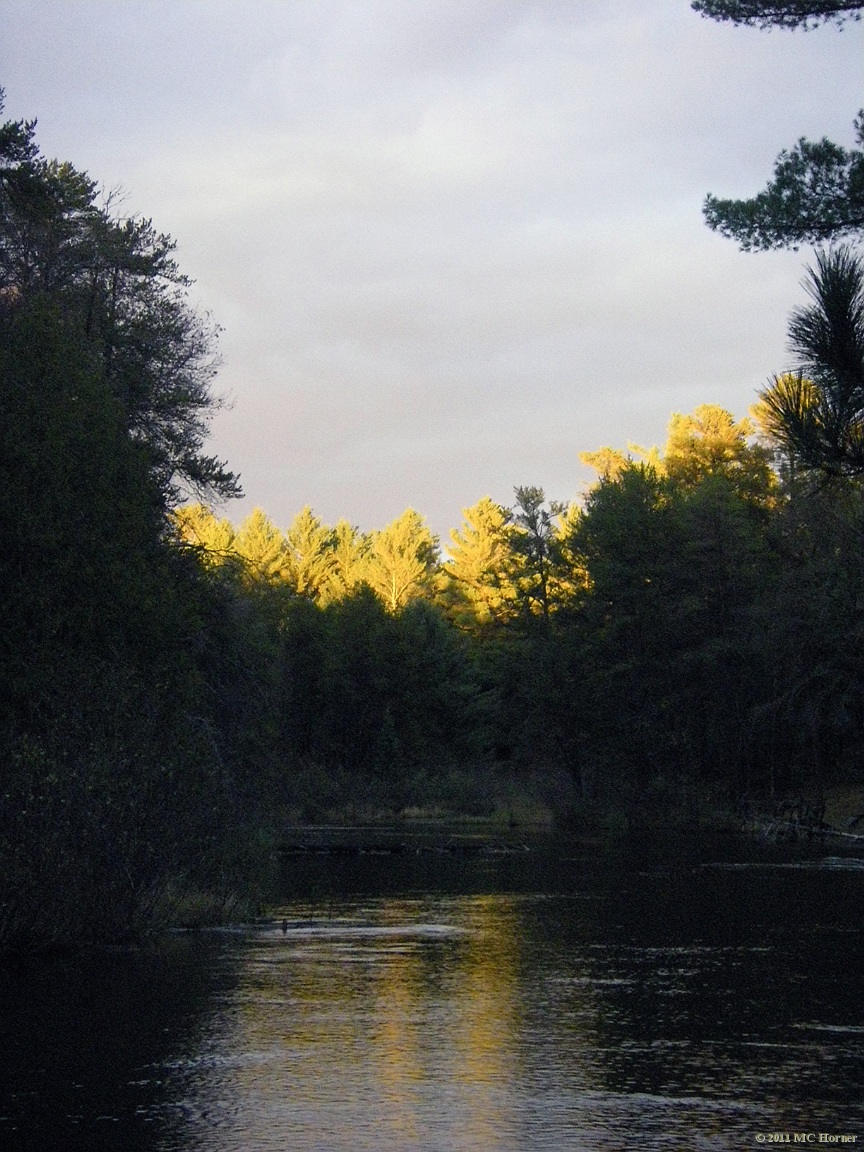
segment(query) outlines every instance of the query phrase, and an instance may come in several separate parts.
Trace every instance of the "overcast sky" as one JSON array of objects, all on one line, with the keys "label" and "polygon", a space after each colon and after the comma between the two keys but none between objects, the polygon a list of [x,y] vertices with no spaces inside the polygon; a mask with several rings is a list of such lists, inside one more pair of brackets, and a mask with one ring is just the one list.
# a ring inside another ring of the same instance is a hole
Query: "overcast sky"
[{"label": "overcast sky", "polygon": [[194,297],[222,324],[220,388],[234,403],[214,420],[212,448],[241,474],[247,498],[224,509],[236,521],[258,503],[284,528],[305,503],[331,524],[343,516],[366,530],[382,526],[411,504],[445,537],[466,506],[487,494],[509,506],[515,484],[540,484],[553,499],[575,498],[590,476],[577,454],[604,444],[663,443],[669,414],[716,402],[743,416],[768,376],[786,365],[785,332],[809,252],[748,255],[707,230],[700,215],[704,194],[750,196],[767,183],[777,153],[803,135],[853,143],[852,119],[864,100],[864,24],[794,33],[736,28],[703,20],[680,0],[0,0],[0,84],[7,89],[6,117],[37,117],[42,152],[71,161],[106,186],[123,185],[126,211],[146,215],[178,241],[180,268],[195,279]]}]

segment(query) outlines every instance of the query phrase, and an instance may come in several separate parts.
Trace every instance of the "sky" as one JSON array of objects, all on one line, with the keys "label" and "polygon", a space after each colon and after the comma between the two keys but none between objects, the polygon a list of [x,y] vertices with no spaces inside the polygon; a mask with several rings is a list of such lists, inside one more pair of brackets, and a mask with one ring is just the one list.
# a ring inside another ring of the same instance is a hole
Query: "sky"
[{"label": "sky", "polygon": [[0,85],[6,89],[5,118],[38,118],[37,139],[44,154],[71,162],[109,189],[123,189],[123,213],[144,215],[177,241],[180,268],[195,280],[192,299],[222,327],[217,391],[230,403],[214,417],[209,449],[240,473],[246,497],[219,509],[237,523],[257,504],[283,529],[305,504],[331,525],[343,517],[365,531],[382,527],[411,505],[445,541],[466,507],[486,495],[510,507],[515,485],[540,485],[553,500],[576,500],[593,477],[578,455],[605,445],[662,444],[670,415],[715,402],[742,418],[771,374],[787,368],[786,328],[789,311],[805,299],[800,283],[811,251],[747,254],[706,228],[700,210],[705,195],[749,197],[766,185],[778,152],[804,135],[853,145],[852,119],[864,101],[864,23],[805,32],[761,31],[710,22],[673,0],[0,0]]}]

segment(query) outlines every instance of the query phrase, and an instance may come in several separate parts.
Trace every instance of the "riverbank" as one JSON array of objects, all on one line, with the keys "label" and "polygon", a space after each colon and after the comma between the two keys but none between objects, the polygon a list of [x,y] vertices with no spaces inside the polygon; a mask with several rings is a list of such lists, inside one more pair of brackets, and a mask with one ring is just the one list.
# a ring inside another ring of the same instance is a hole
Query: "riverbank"
[{"label": "riverbank", "polygon": [[96,944],[136,944],[172,929],[197,930],[254,921],[271,913],[274,886],[286,868],[303,870],[310,859],[327,857],[350,869],[376,857],[429,856],[461,861],[521,854],[551,839],[606,846],[638,832],[687,839],[726,834],[776,842],[812,841],[864,847],[864,820],[849,827],[864,810],[864,790],[852,782],[831,786],[821,798],[785,797],[745,811],[733,809],[709,789],[676,795],[674,804],[654,801],[638,811],[624,805],[574,804],[571,791],[559,790],[557,805],[552,778],[540,776],[521,789],[517,780],[507,780],[482,813],[437,804],[408,806],[400,810],[352,802],[327,808],[310,819],[295,807],[286,807],[236,831],[221,876],[204,883],[178,873],[146,891],[129,892],[127,903],[99,925],[87,924],[74,908],[40,918],[34,904],[27,923],[17,927],[8,916],[0,940],[0,955],[61,950]]}]

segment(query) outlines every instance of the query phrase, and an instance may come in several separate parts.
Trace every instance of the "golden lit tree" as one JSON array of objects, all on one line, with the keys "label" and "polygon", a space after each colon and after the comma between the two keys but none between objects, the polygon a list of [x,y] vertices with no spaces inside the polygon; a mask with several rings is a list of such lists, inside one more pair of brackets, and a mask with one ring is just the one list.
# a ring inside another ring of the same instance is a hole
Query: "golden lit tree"
[{"label": "golden lit tree", "polygon": [[664,472],[674,486],[685,490],[694,488],[707,478],[721,476],[726,479],[740,496],[752,503],[763,505],[771,501],[776,485],[776,478],[771,467],[771,453],[763,445],[751,442],[756,428],[748,417],[737,422],[731,413],[717,405],[706,404],[697,407],[692,415],[673,414],[668,429],[668,438],[662,463]]},{"label": "golden lit tree", "polygon": [[724,477],[741,497],[758,504],[771,503],[776,489],[776,477],[771,467],[772,451],[754,441],[756,426],[748,417],[737,422],[732,414],[718,405],[703,404],[689,415],[675,413],[670,417],[664,454],[654,447],[649,450],[630,442],[627,455],[610,447],[580,454],[580,460],[598,471],[601,482],[616,482],[633,467],[646,466],[659,477],[667,479],[676,490],[684,491],[693,490],[708,477]]},{"label": "golden lit tree", "polygon": [[256,507],[238,529],[235,541],[235,549],[245,562],[247,572],[253,580],[265,583],[274,583],[290,581],[292,576],[292,565],[287,543],[282,533],[269,519],[260,507]]},{"label": "golden lit tree", "polygon": [[232,523],[227,519],[220,519],[207,507],[200,503],[181,506],[173,511],[172,516],[180,539],[186,544],[199,550],[203,562],[211,567],[221,564],[236,554],[234,550],[235,533]]},{"label": "golden lit tree", "polygon": [[618,449],[606,446],[592,452],[581,452],[578,457],[582,463],[596,469],[601,480],[618,480],[624,471],[632,465],[635,457],[640,461],[659,471],[663,470],[659,449],[655,446],[649,449],[628,441],[628,451],[626,455]]},{"label": "golden lit tree", "polygon": [[593,452],[584,451],[579,454],[579,458],[582,463],[595,469],[601,479],[614,481],[618,479],[630,462],[630,458],[619,450],[608,446],[604,446]]},{"label": "golden lit tree", "polygon": [[559,506],[558,514],[555,521],[556,563],[553,569],[551,582],[553,603],[556,607],[565,604],[573,604],[590,588],[590,579],[581,552],[576,543],[582,512],[581,506],[573,501],[565,506]]},{"label": "golden lit tree", "polygon": [[291,562],[291,571],[296,590],[301,595],[317,599],[328,585],[336,563],[333,548],[334,534],[312,511],[307,504],[295,518],[288,530],[286,536]]},{"label": "golden lit tree", "polygon": [[462,627],[482,625],[511,616],[516,608],[515,570],[507,530],[510,519],[510,512],[485,496],[471,507],[463,509],[463,524],[461,530],[451,529],[447,551],[450,557],[441,570],[444,583],[442,598],[451,617]]},{"label": "golden lit tree", "polygon": [[370,550],[363,569],[363,578],[369,584],[391,612],[395,612],[410,601],[428,590],[438,557],[437,541],[420,514],[409,507],[403,514],[382,530],[372,534],[370,538]]},{"label": "golden lit tree", "polygon": [[369,547],[367,538],[345,519],[338,522],[332,532],[331,545],[333,564],[329,572],[326,588],[322,592],[322,599],[329,603],[343,598],[364,581],[364,568]]}]

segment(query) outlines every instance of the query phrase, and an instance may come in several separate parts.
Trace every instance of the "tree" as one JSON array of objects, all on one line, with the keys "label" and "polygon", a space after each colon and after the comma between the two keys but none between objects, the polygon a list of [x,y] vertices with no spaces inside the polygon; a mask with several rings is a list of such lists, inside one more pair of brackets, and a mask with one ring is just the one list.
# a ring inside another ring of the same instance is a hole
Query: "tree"
[{"label": "tree", "polygon": [[[765,250],[784,247],[796,249],[802,243],[816,244],[846,236],[860,235],[864,229],[864,150],[846,149],[825,138],[814,143],[802,137],[790,151],[784,150],[775,161],[774,178],[764,190],[749,200],[722,200],[708,194],[703,210],[707,224],[713,230],[738,242],[742,250]],[[864,114],[863,110],[855,120],[856,140],[864,145]]]},{"label": "tree", "polygon": [[333,551],[333,533],[314,514],[309,506],[305,506],[295,518],[287,532],[286,538],[291,559],[293,583],[298,594],[317,599],[330,582],[336,563]]},{"label": "tree", "polygon": [[[214,368],[211,325],[190,308],[170,243],[146,222],[118,220],[96,203],[96,185],[70,165],[43,160],[34,141],[34,123],[16,122],[0,126],[0,608],[0,901],[0,945],[39,946],[56,940],[115,939],[145,923],[155,896],[169,875],[207,884],[225,863],[226,828],[237,795],[229,762],[242,760],[249,743],[236,739],[237,759],[227,756],[219,704],[244,699],[238,679],[221,699],[210,671],[223,675],[231,658],[214,625],[216,604],[226,605],[231,583],[202,568],[177,538],[219,524],[204,509],[171,519],[169,509],[183,485],[225,495],[236,486],[234,477],[201,451],[212,406],[209,385]],[[258,688],[247,731],[261,731]],[[234,639],[249,645],[238,611]]]},{"label": "tree", "polygon": [[553,573],[558,561],[558,536],[555,520],[567,510],[564,504],[553,501],[545,508],[546,499],[543,489],[533,486],[522,486],[515,489],[517,502],[512,514],[511,546],[517,559],[519,582],[519,595],[528,611],[547,618],[552,607],[553,589]]},{"label": "tree", "polygon": [[600,478],[606,480],[616,480],[632,461],[629,457],[620,451],[609,446],[604,446],[597,450],[580,452],[579,458],[582,463],[595,469],[598,473]]},{"label": "tree", "polygon": [[861,562],[861,542],[864,537],[864,511],[859,483],[813,489],[794,484],[771,529],[772,542],[782,559],[779,578],[766,607],[761,642],[765,649],[770,696],[755,733],[759,741],[758,762],[762,771],[770,771],[770,783],[783,790],[809,788],[817,793],[833,777],[857,770],[864,727],[864,650],[861,643],[861,607],[864,602],[864,573]]},{"label": "tree", "polygon": [[8,312],[40,297],[50,298],[91,351],[120,410],[128,437],[145,446],[151,478],[165,512],[185,493],[222,498],[240,495],[239,481],[219,460],[203,452],[211,416],[220,403],[210,390],[217,366],[214,325],[192,307],[187,296],[191,281],[180,273],[173,255],[176,245],[148,220],[113,216],[110,196],[106,206],[98,205],[98,185],[68,163],[44,160],[34,142],[35,121],[3,123],[0,136],[0,310]]},{"label": "tree", "polygon": [[486,496],[472,506],[464,509],[462,530],[452,529],[447,550],[450,557],[442,569],[446,582],[443,597],[454,620],[463,627],[471,628],[506,619],[514,610],[516,598],[513,559],[507,528],[511,518],[511,513]]},{"label": "tree", "polygon": [[227,776],[211,743],[194,664],[197,630],[195,565],[167,540],[161,509],[155,501],[146,446],[130,438],[94,350],[54,296],[40,292],[20,299],[0,321],[0,533],[4,542],[0,564],[0,819],[4,831],[0,853],[0,945],[42,945],[55,939],[114,938],[133,927],[164,876],[197,867],[200,876],[213,861],[213,840],[226,811]]},{"label": "tree", "polygon": [[512,512],[508,537],[512,553],[511,568],[517,602],[521,605],[525,620],[537,615],[547,621],[552,613],[573,601],[585,587],[586,576],[580,558],[572,551],[571,542],[580,514],[578,506],[557,501],[546,501],[544,489],[532,486],[515,488],[517,502]]},{"label": "tree", "polygon": [[282,533],[269,519],[260,507],[256,507],[241,525],[237,532],[234,547],[245,562],[252,581],[264,584],[284,583],[291,580],[292,566],[287,543]]},{"label": "tree", "polygon": [[748,502],[720,469],[675,480],[653,465],[632,462],[616,478],[605,477],[587,494],[584,511],[574,531],[573,548],[581,551],[591,582],[581,615],[583,713],[592,753],[603,767],[599,780],[636,784],[635,800],[641,805],[652,791],[666,803],[680,801],[681,787],[692,785],[696,778],[734,777],[742,768],[752,708],[762,693],[760,650],[754,634],[754,603],[771,576],[765,557],[763,516],[754,516]]},{"label": "tree", "polygon": [[[814,143],[802,137],[792,149],[781,152],[775,163],[774,178],[761,193],[748,200],[719,199],[709,193],[702,209],[708,227],[738,241],[742,250],[763,250],[781,247],[796,248],[802,243],[817,243],[861,234],[864,229],[864,153],[859,149],[844,149],[825,138]],[[692,0],[693,9],[712,19],[762,27],[809,28],[830,20],[842,25],[846,19],[860,20],[864,5],[843,0],[780,0],[772,3],[761,0]],[[856,141],[864,145],[864,109],[855,120]]]},{"label": "tree", "polygon": [[704,404],[697,407],[693,415],[672,414],[662,468],[674,486],[691,490],[708,477],[723,477],[736,493],[752,504],[765,505],[771,498],[776,482],[770,463],[771,453],[761,445],[750,443],[756,428],[748,418],[736,422],[732,414],[717,405]]},{"label": "tree", "polygon": [[835,21],[840,24],[847,19],[859,20],[864,4],[846,0],[746,0],[692,0],[691,7],[704,16],[716,20],[761,27],[804,28],[812,27],[824,22]]},{"label": "tree", "polygon": [[358,530],[344,519],[338,522],[333,530],[332,549],[334,564],[329,574],[328,584],[323,598],[328,602],[340,599],[349,594],[362,583],[369,542]]},{"label": "tree", "polygon": [[395,612],[424,590],[430,579],[437,561],[438,551],[437,542],[420,514],[410,508],[385,528],[371,535],[370,549],[364,569],[364,578],[380,597],[391,612]]},{"label": "tree", "polygon": [[207,507],[199,502],[179,507],[173,511],[172,518],[176,526],[179,537],[182,542],[198,551],[204,564],[209,567],[218,566],[238,556],[234,549],[235,531],[230,521],[226,519],[220,519]]},{"label": "tree", "polygon": [[760,393],[759,411],[765,431],[803,471],[830,479],[864,476],[864,258],[845,247],[816,254],[816,269],[809,269],[804,286],[813,303],[792,313],[789,328],[789,342],[798,362],[798,371],[774,377],[770,385]]}]

